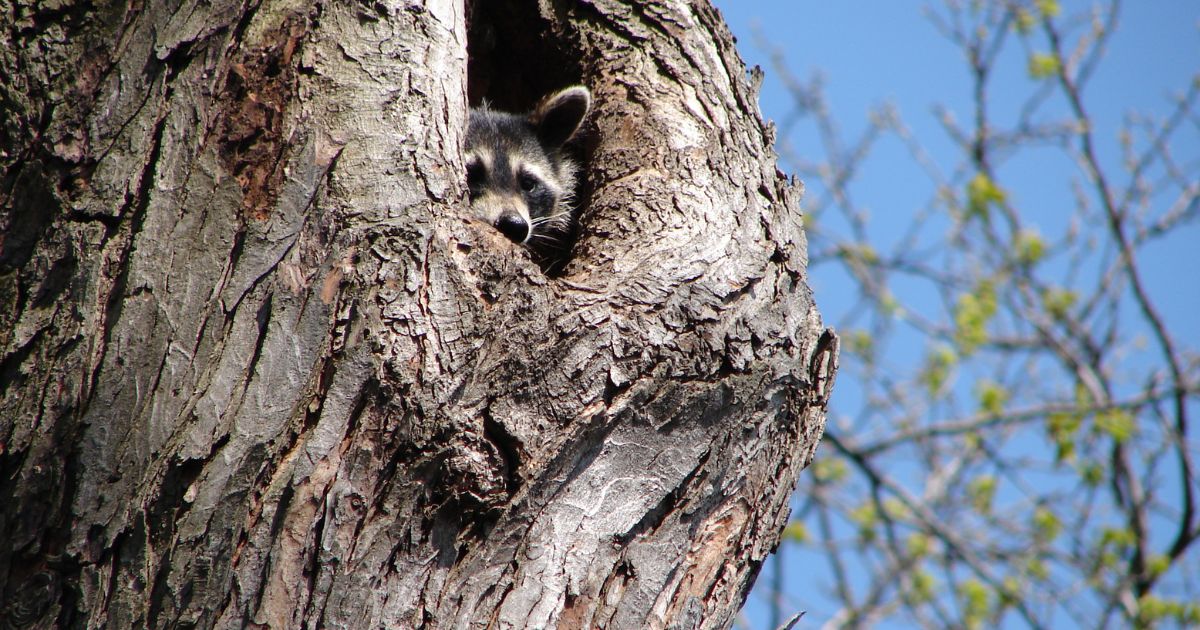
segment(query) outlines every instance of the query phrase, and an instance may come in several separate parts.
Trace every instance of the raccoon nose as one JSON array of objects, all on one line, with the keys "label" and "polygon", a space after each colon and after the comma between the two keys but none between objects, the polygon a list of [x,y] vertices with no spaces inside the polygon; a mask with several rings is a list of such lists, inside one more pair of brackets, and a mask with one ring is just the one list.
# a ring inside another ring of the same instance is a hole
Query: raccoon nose
[{"label": "raccoon nose", "polygon": [[503,214],[495,221],[494,226],[507,237],[511,240],[517,243],[522,243],[529,237],[529,226],[526,220],[517,214],[509,212]]}]

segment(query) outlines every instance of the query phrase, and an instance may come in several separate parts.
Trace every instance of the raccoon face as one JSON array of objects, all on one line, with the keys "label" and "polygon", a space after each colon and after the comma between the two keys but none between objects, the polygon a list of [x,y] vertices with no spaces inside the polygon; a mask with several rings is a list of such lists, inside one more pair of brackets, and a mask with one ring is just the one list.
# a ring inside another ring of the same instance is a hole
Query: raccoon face
[{"label": "raccoon face", "polygon": [[590,94],[586,88],[575,86],[550,95],[531,112],[523,115],[491,111],[485,107],[471,110],[466,141],[467,180],[472,209],[476,216],[494,226],[512,241],[533,246],[554,244],[570,232],[574,215],[571,205],[575,181],[575,165],[562,154],[562,146],[572,138],[590,109]]}]

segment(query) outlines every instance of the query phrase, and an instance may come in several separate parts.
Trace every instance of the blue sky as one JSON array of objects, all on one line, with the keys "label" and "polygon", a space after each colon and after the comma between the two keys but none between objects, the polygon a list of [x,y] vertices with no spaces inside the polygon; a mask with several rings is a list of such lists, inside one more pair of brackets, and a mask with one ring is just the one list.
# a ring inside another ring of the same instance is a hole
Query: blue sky
[{"label": "blue sky", "polygon": [[[781,121],[792,109],[784,89],[774,75],[758,37],[783,50],[793,75],[805,81],[817,71],[824,75],[828,102],[846,137],[855,138],[862,131],[870,111],[882,102],[891,102],[934,159],[947,172],[960,160],[933,113],[935,105],[946,106],[963,122],[972,114],[969,78],[959,51],[936,31],[922,10],[928,3],[877,0],[873,2],[796,0],[715,0],[735,36],[746,66],[760,65],[767,71],[760,102],[765,118]],[[1112,173],[1120,173],[1116,137],[1121,123],[1132,111],[1164,117],[1172,100],[1191,81],[1200,79],[1200,3],[1195,0],[1124,2],[1119,27],[1103,63],[1085,93],[1096,126],[1102,159]],[[1200,224],[1193,222],[1144,250],[1141,262],[1149,292],[1178,341],[1193,349],[1200,347],[1200,251]],[[871,234],[882,243],[901,231],[912,212],[929,201],[929,183],[897,147],[883,143],[868,163],[859,190],[860,200],[871,209]],[[1063,181],[1076,176],[1074,164],[1048,153],[1027,153],[1000,166],[1000,179],[1022,183],[1010,192],[1024,219],[1048,236],[1062,231],[1073,202]],[[1011,121],[1029,88],[1025,57],[1015,54],[1000,65],[993,90],[992,113],[1001,124]],[[799,627],[819,627],[831,603],[819,601],[823,570],[811,565],[788,578],[792,600],[808,602],[810,614]],[[842,277],[830,267],[828,272],[816,268],[810,280],[825,320],[836,323],[853,295],[840,290]],[[1174,146],[1181,163],[1200,165],[1200,123],[1194,123]],[[744,613],[753,629],[767,628],[762,600],[752,597]],[[799,124],[790,139],[798,151],[817,143],[813,131]],[[1064,1],[1064,14],[1076,11],[1087,3]],[[854,386],[839,380],[838,387],[853,392]],[[808,196],[821,193],[810,184]]]},{"label": "blue sky", "polygon": [[[768,69],[760,99],[764,117],[780,121],[791,109],[781,83],[773,79],[764,50],[757,45],[755,32],[785,51],[792,72],[803,80],[820,71],[825,77],[829,100],[846,137],[857,137],[874,105],[891,101],[936,159],[951,146],[934,116],[932,107],[941,104],[958,113],[960,121],[971,114],[967,70],[956,49],[933,28],[923,11],[926,2],[777,0],[716,0],[717,5],[738,40],[738,48],[748,67],[758,65]],[[1119,28],[1104,62],[1088,89],[1094,118],[1105,140],[1114,140],[1123,117],[1132,111],[1163,115],[1171,98],[1200,73],[1200,2],[1189,0],[1125,3]],[[1200,289],[1180,292],[1177,278],[1169,272],[1179,260],[1193,261],[1192,269],[1200,269],[1193,247],[1200,234],[1195,225],[1147,250],[1146,264],[1163,272],[1147,275],[1151,293],[1162,302],[1171,329],[1198,328],[1191,323],[1200,309]],[[905,187],[909,178],[890,176],[877,187],[862,186],[859,191],[879,190],[878,199],[866,199],[881,237],[900,232],[887,219],[902,219],[907,213],[891,211],[895,207],[912,208],[927,201],[927,185]],[[1069,173],[1047,170],[1044,163],[1015,162],[1005,166],[1015,178],[1032,172],[1044,177],[1067,177]],[[1044,213],[1026,215],[1035,224],[1045,224],[1049,233],[1062,226],[1061,214],[1050,211],[1058,205],[1039,200]],[[995,90],[994,110],[999,121],[1013,120],[1020,99],[1003,99],[1003,90]],[[1025,59],[1012,59],[999,76],[1016,85],[1026,80]],[[1116,165],[1115,142],[1101,144],[1102,158]],[[1191,128],[1191,160],[1200,156],[1200,133]],[[803,144],[803,129],[792,137],[794,143]],[[1064,2],[1066,12],[1079,7],[1079,2]]]}]

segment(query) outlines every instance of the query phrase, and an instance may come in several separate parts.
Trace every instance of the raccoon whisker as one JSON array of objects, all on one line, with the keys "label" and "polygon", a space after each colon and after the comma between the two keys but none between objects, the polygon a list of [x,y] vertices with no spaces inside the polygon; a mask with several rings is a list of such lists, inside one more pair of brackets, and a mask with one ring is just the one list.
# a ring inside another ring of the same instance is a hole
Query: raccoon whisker
[{"label": "raccoon whisker", "polygon": [[545,226],[549,227],[550,226],[561,225],[563,228],[569,225],[569,215],[563,215],[561,216],[549,217],[531,220],[531,227],[536,228]]},{"label": "raccoon whisker", "polygon": [[572,211],[568,209],[569,210],[564,210],[548,215],[540,217],[536,217],[531,220],[531,224],[538,225],[544,223],[558,221],[566,221],[570,219],[572,215]]},{"label": "raccoon whisker", "polygon": [[569,232],[562,230],[539,230],[530,235],[529,240],[562,240],[569,236]]},{"label": "raccoon whisker", "polygon": [[563,238],[563,234],[555,234],[535,233],[529,235],[529,242],[537,241],[541,244],[559,244],[559,242],[566,242]]}]

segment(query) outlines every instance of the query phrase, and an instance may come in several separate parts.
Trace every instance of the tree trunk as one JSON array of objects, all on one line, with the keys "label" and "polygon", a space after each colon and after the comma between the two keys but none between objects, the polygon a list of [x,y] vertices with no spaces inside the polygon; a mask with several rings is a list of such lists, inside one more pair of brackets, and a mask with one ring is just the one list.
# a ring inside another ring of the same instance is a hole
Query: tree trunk
[{"label": "tree trunk", "polygon": [[[786,520],[790,490],[817,445],[836,359],[836,337],[823,331],[805,282],[806,252],[795,188],[780,175],[741,63],[719,15],[702,0],[545,0],[512,9],[516,3],[390,0],[357,3],[217,0],[142,3],[19,0],[3,9],[0,262],[0,621],[16,627],[202,628],[727,627]],[[469,220],[461,154],[471,76],[470,96],[507,108],[529,107],[539,94],[575,82],[591,87],[597,104],[582,151],[582,234],[564,271],[550,277],[495,231]]]}]

